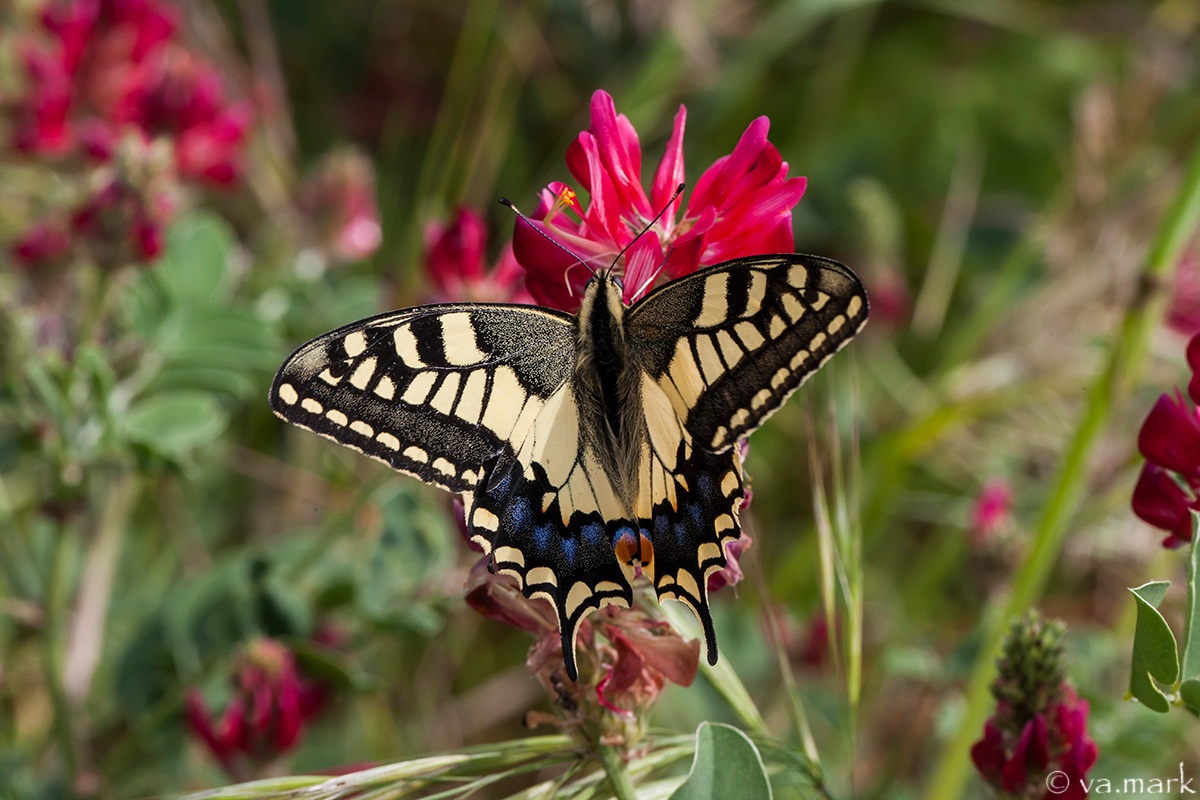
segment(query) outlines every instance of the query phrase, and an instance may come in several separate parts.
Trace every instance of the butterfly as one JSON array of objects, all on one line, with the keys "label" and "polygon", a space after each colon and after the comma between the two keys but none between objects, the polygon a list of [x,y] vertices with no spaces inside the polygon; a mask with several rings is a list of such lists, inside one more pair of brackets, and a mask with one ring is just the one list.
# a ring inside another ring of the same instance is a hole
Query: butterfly
[{"label": "butterfly", "polygon": [[490,554],[492,570],[516,577],[526,597],[547,599],[557,612],[566,674],[578,680],[574,634],[585,615],[609,604],[629,607],[638,570],[648,577],[660,600],[674,598],[690,606],[702,623],[709,663],[716,664],[717,646],[707,593],[708,576],[726,565],[724,546],[739,537],[744,481],[739,442],[762,424],[800,385],[865,325],[869,307],[863,285],[849,268],[824,257],[788,254],[747,257],[719,263],[659,286],[626,308],[620,279],[609,270],[593,276],[584,290],[578,315],[531,305],[452,303],[421,306],[375,316],[324,334],[301,346],[282,365],[270,390],[270,405],[280,418],[351,447],[400,471],[461,496],[469,537]]}]

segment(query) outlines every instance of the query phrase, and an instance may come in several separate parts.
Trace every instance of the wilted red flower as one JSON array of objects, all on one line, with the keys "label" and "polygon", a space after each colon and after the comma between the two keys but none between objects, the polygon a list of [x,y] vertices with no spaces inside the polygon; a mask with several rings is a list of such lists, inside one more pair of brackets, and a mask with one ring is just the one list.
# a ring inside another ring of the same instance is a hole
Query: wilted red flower
[{"label": "wilted red flower", "polygon": [[302,736],[305,722],[323,706],[325,692],[322,686],[300,677],[292,651],[275,639],[259,638],[246,644],[231,677],[235,693],[222,714],[215,718],[208,709],[199,690],[191,687],[185,694],[185,709],[189,724],[231,777],[238,779],[245,778],[244,762],[268,761],[294,747]]},{"label": "wilted red flower", "polygon": [[[545,600],[525,598],[512,577],[492,574],[488,569],[488,557],[477,562],[467,582],[466,603],[486,618],[532,633],[536,638],[526,662],[556,705],[556,723],[583,736],[587,745],[602,741],[613,746],[632,746],[642,737],[646,714],[669,682],[688,687],[694,679],[699,665],[700,642],[683,640],[666,622],[654,619],[639,609],[602,608],[580,624],[576,646],[580,680],[572,682],[566,677],[556,616]],[[535,714],[526,719],[532,725],[542,718]]]},{"label": "wilted red flower", "polygon": [[1196,335],[1187,345],[1187,360],[1193,372],[1188,388],[1191,404],[1177,388],[1174,395],[1162,394],[1150,411],[1139,432],[1138,449],[1146,460],[1133,493],[1132,508],[1139,518],[1170,533],[1163,541],[1163,547],[1174,548],[1192,540],[1191,510],[1200,510],[1200,413],[1193,404],[1200,395],[1200,335]]},{"label": "wilted red flower", "polygon": [[530,303],[534,300],[524,286],[524,273],[514,256],[511,244],[505,246],[493,268],[488,270],[485,265],[488,239],[485,220],[474,209],[459,208],[451,224],[432,222],[427,225],[424,232],[426,255],[425,270],[434,286],[436,301],[501,302]]},{"label": "wilted red flower", "polygon": [[[1098,749],[1086,732],[1088,705],[1063,678],[1062,657],[1063,625],[1055,622],[1044,622],[1035,612],[1013,625],[1005,642],[992,692],[997,700],[997,711],[985,724],[983,737],[971,749],[972,761],[986,781],[1005,793],[1027,797],[1080,799],[1087,796],[1083,780],[1098,756]],[[1054,783],[1054,793],[1047,785],[1046,778],[1054,770],[1067,776],[1063,781]]]},{"label": "wilted red flower", "polygon": [[301,189],[298,200],[300,208],[315,229],[314,237],[318,247],[336,262],[350,262],[363,260],[374,254],[382,243],[382,233],[376,199],[374,167],[368,157],[353,147],[332,151],[321,159]]},{"label": "wilted red flower", "polygon": [[[617,114],[611,95],[597,90],[591,100],[591,124],[568,149],[566,160],[571,173],[591,197],[585,211],[569,187],[556,181],[545,190],[530,222],[518,221],[513,235],[514,254],[527,273],[527,286],[537,302],[566,310],[576,310],[588,274],[570,254],[576,254],[594,269],[605,268],[662,211],[647,233],[630,247],[617,267],[624,277],[624,300],[628,305],[644,295],[661,276],[674,279],[706,265],[737,257],[794,250],[791,211],[804,192],[805,178],[787,178],[788,166],[767,138],[769,122],[764,116],[752,121],[730,155],[718,159],[696,182],[684,213],[678,216],[682,199],[674,195],[684,178],[683,143],[686,109],[681,106],[648,197],[641,184],[641,150],[636,131],[625,116]],[[531,229],[534,225],[564,245],[566,253]]]},{"label": "wilted red flower", "polygon": [[1011,486],[1004,479],[997,479],[987,482],[973,504],[971,511],[971,531],[976,541],[985,540],[1002,528],[1010,519],[1013,494]]}]

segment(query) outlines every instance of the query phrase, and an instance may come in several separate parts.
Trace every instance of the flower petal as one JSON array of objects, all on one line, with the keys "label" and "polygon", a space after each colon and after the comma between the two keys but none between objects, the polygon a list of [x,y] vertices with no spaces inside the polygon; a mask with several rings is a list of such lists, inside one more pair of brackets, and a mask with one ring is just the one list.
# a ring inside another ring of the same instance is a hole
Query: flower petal
[{"label": "flower petal", "polygon": [[686,107],[681,105],[674,119],[672,135],[668,141],[663,157],[656,172],[651,194],[652,212],[656,213],[665,208],[662,214],[663,227],[668,234],[672,231],[679,206],[683,199],[679,197],[671,200],[679,185],[685,181],[683,140],[686,123]]},{"label": "flower petal", "polygon": [[661,273],[664,263],[664,255],[657,233],[651,230],[636,240],[626,252],[623,279],[624,286],[622,300],[626,306],[630,306],[646,294],[653,285],[657,277]]},{"label": "flower petal", "polygon": [[600,161],[615,192],[615,196],[621,210],[627,212],[621,216],[628,216],[630,212],[640,214],[647,219],[653,216],[640,181],[641,157],[640,144],[635,130],[624,115],[617,115],[612,97],[602,90],[597,90],[593,95],[591,103],[591,124],[589,130],[596,143]]},{"label": "flower petal", "polygon": [[1011,757],[1004,766],[1001,777],[1001,787],[1006,791],[1015,793],[1024,788],[1031,775],[1031,767],[1034,774],[1044,770],[1048,762],[1048,736],[1045,720],[1041,714],[1036,714],[1026,724]]},{"label": "flower petal", "polygon": [[1163,394],[1149,413],[1138,434],[1138,450],[1149,460],[1167,469],[1190,475],[1200,474],[1200,420],[1195,412],[1182,397]]},{"label": "flower petal", "polygon": [[1142,520],[1158,528],[1169,531],[1176,531],[1186,524],[1190,532],[1189,501],[1184,492],[1167,471],[1148,461],[1143,467],[1135,487],[1132,498],[1132,510]]},{"label": "flower petal", "polygon": [[1003,733],[993,720],[989,719],[985,724],[983,738],[973,745],[970,752],[971,759],[982,776],[992,785],[999,786],[1006,759],[1003,744]]}]

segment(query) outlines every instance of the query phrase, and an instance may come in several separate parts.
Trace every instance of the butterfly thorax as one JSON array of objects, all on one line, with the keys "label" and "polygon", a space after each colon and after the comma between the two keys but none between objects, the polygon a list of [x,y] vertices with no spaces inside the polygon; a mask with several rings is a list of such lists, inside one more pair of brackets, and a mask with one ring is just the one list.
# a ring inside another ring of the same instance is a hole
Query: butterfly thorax
[{"label": "butterfly thorax", "polygon": [[611,276],[601,274],[588,284],[576,322],[575,399],[581,410],[582,438],[587,445],[594,448],[619,499],[631,508],[636,494],[636,470],[640,444],[645,438],[645,419],[638,411],[641,407],[637,366],[632,363],[626,341],[621,287]]}]

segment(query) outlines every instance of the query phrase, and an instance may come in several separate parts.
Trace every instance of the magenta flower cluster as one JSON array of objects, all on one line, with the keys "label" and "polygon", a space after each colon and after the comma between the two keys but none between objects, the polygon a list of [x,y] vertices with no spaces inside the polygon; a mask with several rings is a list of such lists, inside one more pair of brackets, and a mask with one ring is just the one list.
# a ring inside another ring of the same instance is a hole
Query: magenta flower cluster
[{"label": "magenta flower cluster", "polygon": [[[509,257],[507,248],[497,271],[488,276],[479,268],[478,247],[461,249],[462,260],[446,260],[443,254],[454,249],[431,239],[429,272],[438,290],[452,299],[505,295],[493,284],[509,279],[516,288],[513,260],[523,269],[524,289],[535,303],[568,311],[577,310],[589,274],[576,260],[576,255],[596,272],[613,264],[623,279],[625,304],[632,304],[658,283],[686,275],[701,267],[741,256],[794,251],[791,211],[804,194],[805,178],[787,176],[789,167],[768,139],[769,122],[765,116],[752,121],[730,154],[719,159],[700,175],[685,204],[675,191],[685,178],[683,143],[687,108],[681,107],[648,195],[642,185],[642,150],[636,131],[625,115],[618,114],[610,94],[597,90],[591,99],[591,124],[567,149],[566,167],[589,197],[586,209],[571,186],[555,181],[543,190],[529,221],[516,221]],[[440,234],[476,243],[481,236],[478,217],[467,213]],[[503,299],[523,300],[519,288]],[[634,239],[654,219],[646,235]]]},{"label": "magenta flower cluster", "polygon": [[[88,187],[82,201],[65,213],[48,213],[14,242],[10,249],[18,263],[28,267],[57,262],[81,244],[102,264],[154,260],[163,248],[162,232],[174,204],[159,178],[158,143],[166,143],[171,181],[225,189],[241,178],[244,143],[252,117],[250,103],[227,98],[221,73],[178,36],[177,9],[162,0],[49,0],[41,6],[37,31],[25,31],[15,42],[25,80],[23,89],[4,104],[14,149],[69,174],[79,175]],[[121,162],[121,152],[132,153],[133,165]]]},{"label": "magenta flower cluster", "polygon": [[1142,520],[1169,533],[1162,542],[1164,547],[1175,548],[1192,541],[1192,511],[1200,511],[1200,413],[1195,405],[1200,402],[1200,335],[1196,335],[1187,346],[1187,361],[1192,371],[1186,398],[1177,388],[1174,393],[1161,395],[1142,425],[1138,438],[1138,449],[1146,460],[1135,487],[1132,499],[1133,512]]}]

